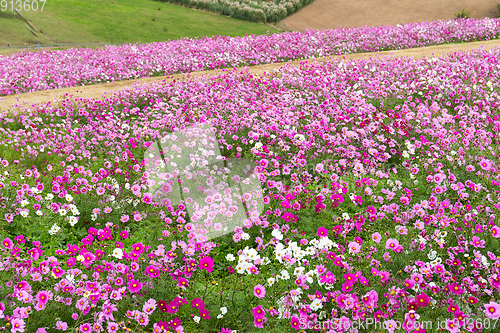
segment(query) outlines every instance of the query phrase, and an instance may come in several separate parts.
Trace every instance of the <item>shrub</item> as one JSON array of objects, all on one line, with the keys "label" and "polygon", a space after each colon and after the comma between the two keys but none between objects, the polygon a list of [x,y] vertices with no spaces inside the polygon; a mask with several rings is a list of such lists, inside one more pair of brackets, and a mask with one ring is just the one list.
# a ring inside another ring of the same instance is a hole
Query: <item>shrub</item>
[{"label": "shrub", "polygon": [[277,22],[292,14],[306,5],[312,2],[312,0],[279,0],[273,1],[251,0],[157,0],[155,1],[167,2],[206,10],[244,20],[256,22],[271,23]]},{"label": "shrub", "polygon": [[465,8],[463,9],[459,12],[455,14],[455,18],[458,19],[469,18],[470,16],[470,11],[467,11]]}]

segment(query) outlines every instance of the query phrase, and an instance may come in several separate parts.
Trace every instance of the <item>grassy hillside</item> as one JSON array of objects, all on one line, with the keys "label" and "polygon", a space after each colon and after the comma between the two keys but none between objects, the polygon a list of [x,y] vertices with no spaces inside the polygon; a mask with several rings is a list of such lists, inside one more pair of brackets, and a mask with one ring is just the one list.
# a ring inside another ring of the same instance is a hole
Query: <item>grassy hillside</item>
[{"label": "grassy hillside", "polygon": [[[242,36],[246,33],[262,34],[267,31],[274,32],[279,32],[267,25],[238,20],[210,13],[206,13],[175,5],[149,0],[51,0],[46,2],[43,11],[20,12],[24,17],[29,20],[53,42],[71,42],[86,43],[103,42],[107,43],[148,42],[162,41],[184,37],[210,36],[219,35]],[[24,45],[24,43],[36,43],[37,39],[29,31],[17,15],[10,11],[0,12],[0,46],[8,45]],[[48,40],[42,37],[41,42],[48,44]]]}]

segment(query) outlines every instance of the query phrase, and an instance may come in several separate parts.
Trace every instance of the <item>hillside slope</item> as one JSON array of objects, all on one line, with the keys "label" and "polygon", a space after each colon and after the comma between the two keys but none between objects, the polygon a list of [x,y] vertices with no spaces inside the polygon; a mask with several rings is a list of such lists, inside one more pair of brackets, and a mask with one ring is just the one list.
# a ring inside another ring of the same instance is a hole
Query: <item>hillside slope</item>
[{"label": "hillside slope", "polygon": [[[183,37],[212,36],[218,35],[241,36],[247,34],[263,34],[267,31],[273,33],[279,31],[267,25],[245,21],[170,4],[151,0],[48,0],[42,11],[22,11],[21,14],[30,21],[49,38],[51,42],[64,43],[143,43],[165,41],[169,39],[178,39]],[[24,23],[15,13],[10,11],[10,4],[9,11],[0,12],[0,47],[8,44],[21,46],[25,43],[33,44],[38,42],[37,38],[29,32]],[[41,43],[50,43],[47,39],[41,37]]]}]

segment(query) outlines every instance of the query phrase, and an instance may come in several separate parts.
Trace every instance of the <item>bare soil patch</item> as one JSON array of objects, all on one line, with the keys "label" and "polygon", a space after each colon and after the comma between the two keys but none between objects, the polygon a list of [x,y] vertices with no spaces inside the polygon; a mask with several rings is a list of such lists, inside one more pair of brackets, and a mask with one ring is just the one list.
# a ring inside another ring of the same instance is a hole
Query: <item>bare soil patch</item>
[{"label": "bare soil patch", "polygon": [[497,6],[498,0],[377,0],[317,0],[281,21],[278,25],[285,30],[305,32],[306,28],[315,30],[336,29],[340,27],[351,27],[374,26],[404,24],[415,22],[452,19],[456,13],[464,9],[470,11],[471,18],[494,17],[498,12]]}]

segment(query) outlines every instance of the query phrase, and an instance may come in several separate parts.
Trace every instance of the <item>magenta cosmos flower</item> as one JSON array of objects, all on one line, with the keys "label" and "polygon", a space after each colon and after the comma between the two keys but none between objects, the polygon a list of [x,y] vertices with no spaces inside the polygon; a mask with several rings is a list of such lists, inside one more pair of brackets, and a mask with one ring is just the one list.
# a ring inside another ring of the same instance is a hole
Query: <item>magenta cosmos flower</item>
[{"label": "magenta cosmos flower", "polygon": [[214,260],[213,260],[209,257],[203,257],[200,261],[200,263],[198,267],[201,269],[205,269],[209,273],[213,271]]},{"label": "magenta cosmos flower", "polygon": [[79,330],[82,332],[91,332],[92,330],[92,328],[90,324],[86,323],[85,324],[81,324],[79,327]]},{"label": "magenta cosmos flower", "polygon": [[263,324],[268,321],[266,317],[261,317],[263,318],[254,318],[254,326],[258,328],[263,328]]},{"label": "magenta cosmos flower", "polygon": [[317,229],[317,234],[319,237],[323,237],[327,236],[328,232],[327,228],[321,227]]},{"label": "magenta cosmos flower", "polygon": [[191,303],[191,304],[193,308],[202,309],[205,307],[204,301],[200,298],[194,298]]},{"label": "magenta cosmos flower", "polygon": [[37,301],[41,304],[46,304],[51,297],[51,296],[49,293],[49,292],[42,290],[43,291],[39,291],[36,296]]},{"label": "magenta cosmos flower", "polygon": [[14,245],[11,239],[9,238],[5,238],[2,242],[3,246],[7,249],[12,249]]},{"label": "magenta cosmos flower", "polygon": [[290,323],[292,328],[296,330],[299,330],[301,325],[300,324],[299,317],[295,314],[291,317],[291,321]]},{"label": "magenta cosmos flower", "polygon": [[259,306],[253,308],[252,311],[254,318],[263,318],[265,316],[265,312],[261,305],[257,305]]},{"label": "magenta cosmos flower", "polygon": [[128,289],[129,289],[131,293],[135,293],[141,290],[143,285],[142,284],[139,280],[135,280],[128,283]]}]

